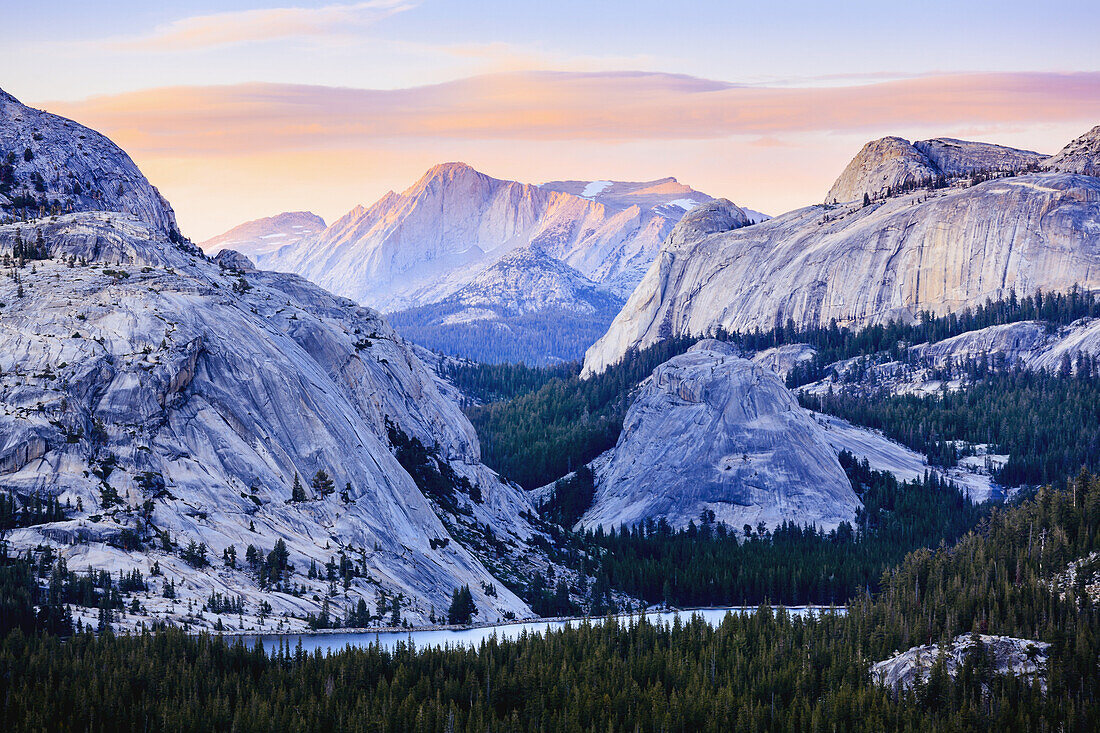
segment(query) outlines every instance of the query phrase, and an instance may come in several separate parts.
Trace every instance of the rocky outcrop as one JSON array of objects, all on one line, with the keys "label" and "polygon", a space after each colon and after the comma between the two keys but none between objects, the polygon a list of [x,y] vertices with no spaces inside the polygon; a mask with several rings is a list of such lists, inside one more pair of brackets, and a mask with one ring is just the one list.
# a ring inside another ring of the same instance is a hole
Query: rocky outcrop
[{"label": "rocky outcrop", "polygon": [[715,519],[739,530],[744,524],[763,522],[772,528],[786,520],[828,528],[853,519],[860,503],[821,430],[772,371],[739,357],[734,347],[718,341],[705,341],[658,367],[644,383],[629,410],[617,446],[593,463],[597,486],[593,504],[578,524],[585,528],[631,526],[643,520],[665,519],[674,527],[683,527],[706,511],[713,511]]},{"label": "rocky outcrop", "polygon": [[533,245],[625,298],[641,277],[669,231],[686,210],[709,197],[669,180],[642,184],[561,182],[539,186],[491,178],[460,162],[432,167],[418,182],[401,194],[391,192],[368,208],[357,207],[319,234],[260,258],[257,265],[301,274],[329,289],[373,307],[393,311],[435,303],[469,284],[478,274],[515,248]]},{"label": "rocky outcrop", "polygon": [[597,373],[622,357],[630,347],[644,347],[671,335],[706,334],[721,326],[731,331],[766,330],[788,319],[801,326],[860,325],[897,319],[910,320],[921,310],[944,313],[1016,293],[1067,291],[1076,284],[1087,289],[1100,288],[1100,180],[1089,176],[1053,173],[1023,175],[986,181],[973,186],[895,196],[868,206],[806,207],[749,227],[726,231],[717,211],[712,228],[677,228],[606,334],[586,353],[585,374]]},{"label": "rocky outcrop", "polygon": [[1047,170],[1068,173],[1074,173],[1093,176],[1100,176],[1100,124],[1064,147],[1061,151],[1042,162],[1041,167]]},{"label": "rocky outcrop", "polygon": [[984,673],[992,675],[1010,675],[1046,690],[1046,678],[1050,648],[1050,643],[1012,637],[975,634],[963,634],[943,646],[933,645],[918,646],[872,665],[870,672],[872,680],[896,692],[910,690],[916,685],[928,682],[933,666],[942,658],[946,674],[954,679],[969,660],[980,672],[989,664]]},{"label": "rocky outcrop", "polygon": [[[58,540],[71,568],[144,569],[153,559],[172,569],[183,597],[204,599],[214,590],[243,596],[254,615],[262,599],[299,618],[319,611],[327,586],[305,578],[306,567],[344,554],[360,569],[334,612],[362,597],[372,605],[379,590],[404,596],[403,617],[425,623],[432,607],[441,612],[455,587],[469,584],[486,619],[530,611],[494,574],[525,555],[532,508],[524,494],[479,463],[478,437],[456,404],[440,394],[436,379],[378,314],[327,292],[297,276],[219,266],[174,243],[150,224],[122,214],[81,213],[0,227],[0,253],[10,253],[18,230],[29,225],[42,232],[51,258],[21,269],[0,287],[0,426],[0,487],[21,497],[50,495],[79,508],[66,526],[19,529],[8,538],[15,549]],[[279,539],[286,543],[300,583],[317,585],[300,598],[262,592],[244,570],[194,568],[161,549],[155,533],[167,533],[178,545],[201,541],[215,558],[231,545],[241,554],[251,544],[267,553]],[[394,456],[390,426],[438,450],[438,459],[454,479],[452,502],[424,492]],[[101,546],[91,528],[124,526],[144,543],[138,551]],[[475,554],[465,543],[487,525],[508,553]],[[332,475],[337,492],[319,496],[308,484],[320,468]],[[289,502],[296,475],[309,493],[305,502]]]},{"label": "rocky outcrop", "polygon": [[236,250],[228,249],[222,249],[218,253],[214,260],[217,264],[225,269],[229,269],[244,272],[257,270],[250,259]]},{"label": "rocky outcrop", "polygon": [[906,140],[898,137],[886,137],[866,144],[849,164],[830,188],[825,200],[831,203],[859,200],[866,194],[873,198],[879,198],[893,191],[899,191],[906,185],[915,185],[935,177],[937,173],[936,169],[924,155]]},{"label": "rocky outcrop", "polygon": [[826,195],[825,203],[842,203],[863,200],[865,195],[873,201],[917,187],[927,185],[938,179],[942,182],[974,173],[1014,172],[1036,168],[1044,156],[1039,153],[984,143],[945,138],[940,138],[912,143],[900,137],[885,137],[866,144],[845,169]]},{"label": "rocky outcrop", "polygon": [[1040,153],[981,142],[960,140],[951,138],[937,138],[913,143],[913,147],[922,153],[935,168],[937,173],[949,179],[979,173],[1007,173],[1036,169],[1045,156]]},{"label": "rocky outcrop", "polygon": [[173,209],[140,171],[128,155],[103,135],[67,119],[25,106],[9,95],[0,91],[0,165],[11,165],[12,184],[0,181],[0,196],[9,200],[9,205],[0,208],[0,222],[10,219],[14,210],[29,214],[83,211],[110,211],[127,213],[164,233],[179,235]]},{"label": "rocky outcrop", "polygon": [[835,391],[868,396],[881,393],[931,395],[946,389],[952,391],[961,388],[967,380],[968,363],[989,370],[1019,369],[1076,372],[1079,358],[1100,356],[1100,319],[1084,318],[1062,327],[1039,321],[1025,321],[993,326],[968,332],[930,344],[924,343],[910,346],[902,360],[890,360],[884,354],[869,361],[859,357],[838,361],[824,367],[825,377],[819,381],[800,387],[800,391],[817,395]]},{"label": "rocky outcrop", "polygon": [[326,223],[320,216],[307,211],[281,213],[275,216],[258,219],[241,224],[226,232],[203,242],[199,245],[207,254],[215,255],[225,249],[233,249],[251,258],[264,258],[282,247],[295,245],[305,238],[319,233],[325,229]]}]

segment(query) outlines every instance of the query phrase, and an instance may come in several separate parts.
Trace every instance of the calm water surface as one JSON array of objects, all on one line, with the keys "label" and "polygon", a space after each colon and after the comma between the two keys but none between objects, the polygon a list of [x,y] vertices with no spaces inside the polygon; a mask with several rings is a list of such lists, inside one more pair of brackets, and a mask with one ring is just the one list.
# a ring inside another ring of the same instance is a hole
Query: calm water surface
[{"label": "calm water surface", "polygon": [[[348,646],[361,647],[377,644],[386,649],[392,649],[398,644],[412,642],[417,648],[464,645],[475,646],[495,636],[500,640],[514,640],[524,633],[543,633],[548,629],[555,630],[583,624],[584,618],[552,621],[528,621],[458,630],[433,629],[427,630],[398,630],[394,631],[284,634],[239,637],[251,648],[259,638],[268,652],[273,651],[288,643],[293,650],[300,642],[305,653],[320,650],[327,653],[339,651]],[[683,623],[697,615],[712,626],[719,625],[728,613],[753,613],[757,607],[731,607],[676,611],[647,612],[645,617],[652,623],[672,623],[678,615]],[[845,613],[844,608],[810,607],[794,607],[786,609],[791,615],[804,616],[813,613]],[[601,624],[607,619],[596,618],[588,620],[593,625]],[[618,617],[628,623],[629,617]]]}]

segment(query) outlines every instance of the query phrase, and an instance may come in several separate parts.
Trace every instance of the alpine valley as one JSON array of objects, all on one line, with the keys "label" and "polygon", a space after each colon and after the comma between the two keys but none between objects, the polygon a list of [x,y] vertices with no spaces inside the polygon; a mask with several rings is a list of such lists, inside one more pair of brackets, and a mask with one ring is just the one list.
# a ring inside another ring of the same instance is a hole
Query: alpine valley
[{"label": "alpine valley", "polygon": [[[116,143],[75,121],[29,107],[0,90],[0,716],[18,730],[950,730],[1096,730],[1100,701],[1100,125],[1052,155],[976,141],[887,137],[866,143],[816,204],[770,217],[666,178],[642,182],[571,180],[529,184],[493,178],[459,162],[435,165],[410,187],[331,222],[303,209],[245,222],[196,246],[169,203]],[[242,12],[249,33],[275,33],[317,10],[327,25],[391,3]],[[338,630],[348,647],[308,654],[301,638]],[[653,614],[707,606],[725,618],[653,621]],[[481,626],[506,627],[476,638],[428,636]],[[192,43],[219,14],[181,26]],[[383,646],[381,633],[408,635]]]}]

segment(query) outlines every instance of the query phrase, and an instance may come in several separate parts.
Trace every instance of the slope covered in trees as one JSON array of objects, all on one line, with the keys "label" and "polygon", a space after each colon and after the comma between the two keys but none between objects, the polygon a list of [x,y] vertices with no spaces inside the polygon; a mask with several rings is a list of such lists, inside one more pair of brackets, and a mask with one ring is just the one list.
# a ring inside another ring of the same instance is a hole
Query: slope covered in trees
[{"label": "slope covered in trees", "polygon": [[884,431],[887,436],[929,456],[930,462],[952,466],[961,455],[957,442],[991,445],[992,453],[1009,454],[1008,462],[994,474],[997,481],[1007,486],[1032,485],[1051,481],[1085,467],[1094,470],[1100,465],[1100,375],[1082,369],[1075,374],[1019,370],[988,374],[958,391],[926,396],[874,393],[859,396],[840,393],[799,397],[804,406],[836,415],[855,423]]},{"label": "slope covered in trees", "polygon": [[[1018,507],[995,511],[981,527],[952,547],[914,552],[883,576],[881,592],[854,602],[847,614],[799,618],[763,606],[755,614],[730,615],[715,629],[699,620],[659,627],[646,622],[608,623],[524,636],[514,641],[487,640],[475,648],[350,649],[328,656],[283,648],[274,655],[209,636],[189,637],[173,630],[130,637],[82,634],[63,642],[52,636],[12,631],[0,644],[0,713],[11,729],[88,730],[125,729],[210,730],[482,730],[915,731],[1092,731],[1100,717],[1100,642],[1095,633],[1100,610],[1080,585],[1059,591],[1049,581],[1071,561],[1100,549],[1100,479],[1083,474],[1062,489],[1045,489]],[[979,655],[968,660],[954,679],[937,664],[927,684],[895,694],[871,681],[869,664],[915,644],[942,641],[970,631],[1015,635],[1051,643],[1046,694],[1035,684],[998,674]]]},{"label": "slope covered in trees", "polygon": [[[692,347],[697,338],[671,338],[640,351],[632,351],[602,373],[581,380],[578,366],[564,365],[543,369],[514,365],[461,364],[448,367],[444,376],[481,404],[468,405],[466,411],[477,430],[485,463],[528,489],[547,484],[586,463],[616,443],[635,388],[658,365]],[[791,321],[764,332],[716,334],[717,338],[735,343],[750,352],[788,344],[809,344],[818,351],[811,360],[799,366],[787,380],[791,388],[822,378],[826,365],[848,358],[886,353],[896,359],[907,345],[935,342],[981,328],[1029,320],[1064,326],[1080,318],[1100,316],[1100,302],[1093,294],[1074,289],[1064,294],[1015,295],[943,316],[922,312],[914,324],[895,322],[853,330],[832,324],[825,328],[798,329]],[[1048,481],[1094,463],[1075,458],[1083,452],[1100,453],[1087,437],[1061,433],[1062,439],[1074,441],[1061,460],[1052,460],[1042,447],[1048,424],[1037,420],[1028,431],[1028,440],[1014,442],[1013,463],[999,478],[1010,485]],[[952,435],[952,426],[943,424],[920,439],[903,439],[886,428],[885,419],[839,406],[831,410],[860,424],[883,429],[904,444],[936,455],[937,444],[956,439],[971,440],[968,434]],[[1016,395],[1014,399],[1057,411],[1060,399],[1070,392],[1085,401],[1079,387],[1050,381],[1040,394]],[[1059,430],[1081,422],[1082,410],[1074,410],[1073,417],[1058,421]],[[996,381],[985,389],[992,396],[1005,385]],[[999,441],[991,438],[971,441],[991,444]],[[919,421],[907,429],[920,431]]]},{"label": "slope covered in trees", "polygon": [[775,603],[789,605],[816,604],[845,604],[865,590],[877,590],[883,571],[914,549],[953,541],[972,528],[986,512],[963,497],[959,490],[929,474],[921,481],[899,483],[892,474],[871,470],[868,464],[842,452],[840,460],[863,503],[854,526],[845,523],[830,533],[789,522],[774,528],[746,526],[736,533],[706,516],[683,531],[672,532],[667,524],[654,522],[605,535],[601,532],[585,534],[587,541],[602,549],[598,569],[608,584],[649,602],[689,607]]}]

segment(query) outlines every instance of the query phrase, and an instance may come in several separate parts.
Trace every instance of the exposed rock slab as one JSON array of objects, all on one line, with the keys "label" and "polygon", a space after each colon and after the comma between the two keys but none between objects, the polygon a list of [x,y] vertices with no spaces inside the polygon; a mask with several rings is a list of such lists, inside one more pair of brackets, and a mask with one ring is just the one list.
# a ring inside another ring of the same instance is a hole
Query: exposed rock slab
[{"label": "exposed rock slab", "polygon": [[1094,176],[1100,176],[1100,124],[1068,144],[1059,152],[1042,163],[1042,167],[1048,170],[1069,173],[1075,173]]},{"label": "exposed rock slab", "polygon": [[[13,161],[15,184],[6,198],[30,197],[42,203],[41,209],[48,213],[56,202],[61,211],[112,211],[128,213],[166,233],[178,233],[174,212],[169,204],[149,182],[126,153],[103,135],[65,118],[25,106],[0,89],[0,157]],[[0,223],[12,217],[0,208]],[[38,213],[38,204],[32,209]]]},{"label": "exposed rock slab", "polygon": [[985,143],[945,138],[939,138],[912,143],[900,137],[885,137],[866,144],[836,180],[825,198],[826,203],[842,203],[863,200],[865,195],[870,199],[879,199],[939,180],[942,185],[952,179],[977,173],[1012,173],[1025,170],[1035,170],[1046,156],[1040,153]]},{"label": "exposed rock slab", "polygon": [[852,521],[860,504],[822,431],[773,372],[738,356],[735,348],[719,341],[705,341],[658,367],[643,384],[625,419],[622,433],[616,447],[593,464],[598,484],[593,505],[578,523],[584,528],[631,526],[643,520],[664,518],[674,527],[684,527],[708,509],[733,529],[763,521],[771,528],[786,520],[833,528],[843,521]]},{"label": "exposed rock slab", "polygon": [[987,655],[991,664],[991,673],[997,675],[1010,675],[1040,686],[1045,692],[1050,643],[1005,636],[963,634],[944,646],[928,645],[915,647],[871,666],[871,676],[874,681],[896,692],[911,690],[917,683],[927,683],[932,669],[942,654],[945,672],[954,679],[972,655],[980,653]]},{"label": "exposed rock slab", "polygon": [[[807,207],[749,227],[727,230],[724,212],[713,210],[711,226],[688,215],[673,231],[658,258],[605,335],[586,353],[585,374],[601,371],[633,347],[642,348],[671,335],[705,334],[719,327],[732,331],[766,330],[789,318],[801,326],[827,326],[831,320],[850,326],[912,318],[921,310],[945,313],[1017,292],[1067,291],[1076,284],[1087,289],[1100,288],[1100,180],[1091,176],[1059,174],[1032,174],[987,181],[971,187],[896,196],[869,206]],[[706,217],[706,207],[699,207],[692,215]]]},{"label": "exposed rock slab", "polygon": [[[0,486],[23,497],[54,495],[80,509],[65,523],[18,530],[8,538],[15,549],[55,543],[72,568],[147,569],[154,559],[179,582],[181,597],[203,600],[213,591],[244,595],[253,614],[262,598],[275,605],[276,615],[318,613],[328,585],[303,576],[310,560],[322,565],[342,551],[365,570],[332,609],[339,613],[360,597],[373,604],[377,590],[405,596],[404,617],[425,623],[432,607],[442,612],[455,586],[469,584],[486,619],[530,613],[484,564],[506,564],[507,557],[476,555],[451,531],[455,521],[488,525],[517,558],[528,554],[523,543],[533,530],[523,516],[532,509],[523,492],[480,464],[477,435],[456,404],[440,394],[436,379],[377,313],[328,293],[298,276],[220,267],[169,241],[157,227],[120,213],[78,213],[31,223],[42,232],[52,258],[18,270],[25,297],[18,297],[14,280],[0,282],[0,287],[0,437]],[[388,437],[387,421],[429,446],[438,445],[441,459],[480,488],[481,502],[460,494],[457,502],[469,516],[447,519],[395,459]],[[241,557],[250,543],[266,554],[282,538],[299,573],[293,579],[310,589],[301,597],[262,592],[244,571],[220,568],[221,551],[233,544]],[[130,552],[109,545],[122,527],[152,543],[152,532],[168,532],[175,543],[203,542],[215,566],[195,569],[172,554],[148,547]],[[319,468],[331,473],[338,492],[289,504],[295,474],[306,485]],[[0,252],[10,253],[19,224],[0,225]],[[68,258],[85,258],[95,264],[70,266]],[[161,610],[169,618],[181,611],[170,604]],[[349,484],[347,502],[338,493]]]}]

